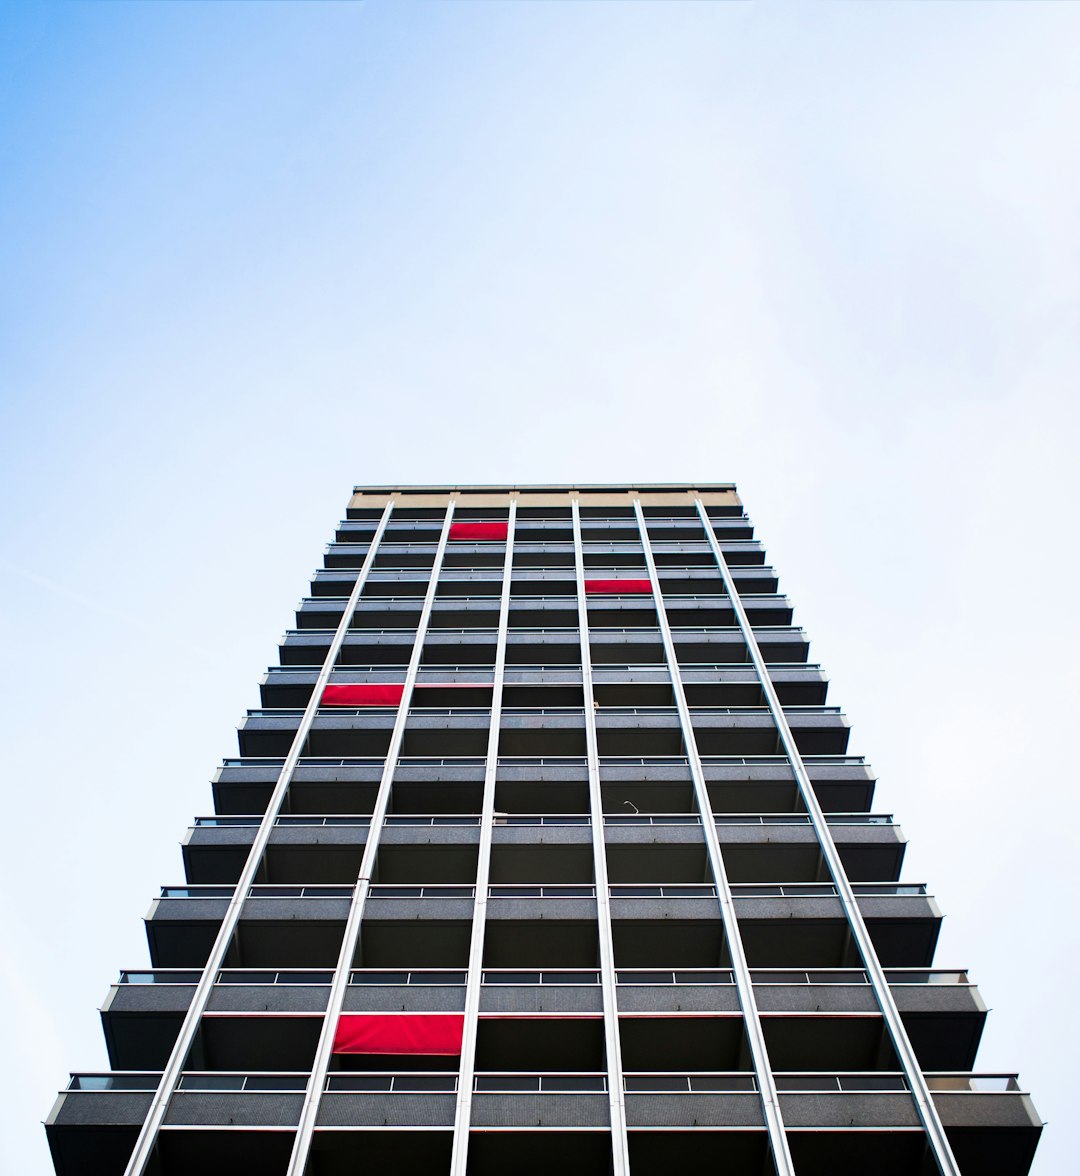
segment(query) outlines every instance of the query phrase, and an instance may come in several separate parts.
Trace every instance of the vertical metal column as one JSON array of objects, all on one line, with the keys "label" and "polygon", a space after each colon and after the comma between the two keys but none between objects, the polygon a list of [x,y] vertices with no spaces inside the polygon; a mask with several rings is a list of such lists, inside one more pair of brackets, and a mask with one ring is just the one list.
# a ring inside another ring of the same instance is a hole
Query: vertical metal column
[{"label": "vertical metal column", "polygon": [[318,710],[323,690],[333,669],[393,510],[393,502],[388,502],[384,510],[325,657],[291,745],[265,810],[207,961],[204,966],[177,1038],[125,1170],[125,1176],[142,1176],[156,1144],[158,1133],[221,968],[232,940],[249,890],[253,882]]},{"label": "vertical metal column", "polygon": [[629,1176],[629,1162],[622,1061],[618,1021],[617,990],[611,920],[610,893],[607,870],[602,796],[593,689],[590,641],[579,502],[574,495],[571,500],[575,558],[575,567],[590,802],[590,818],[594,863],[594,886],[596,894],[601,983],[604,1013],[604,1027],[614,1176]]},{"label": "vertical metal column", "polygon": [[691,774],[728,945],[754,1071],[761,1099],[764,1119],[778,1176],[793,1176],[794,1169],[781,1114],[777,1092],[734,905],[690,713],[647,526],[640,500],[635,497],[633,503],[649,576]]},{"label": "vertical metal column", "polygon": [[484,785],[474,909],[466,985],[463,1037],[451,1163],[451,1176],[465,1176],[467,1167],[475,1059],[482,980],[483,958],[494,820],[495,793],[510,601],[517,502],[513,498],[510,504],[503,574]]},{"label": "vertical metal column", "polygon": [[794,775],[804,804],[814,826],[829,872],[847,916],[851,931],[869,977],[937,1165],[943,1176],[960,1176],[960,1171],[924,1076],[906,1031],[844,867],[778,696],[725,557],[702,499],[695,495],[695,504],[742,633]]},{"label": "vertical metal column", "polygon": [[455,507],[455,498],[451,496],[444,520],[406,674],[403,692],[386,756],[348,916],[317,1049],[286,1176],[303,1176],[307,1165],[322,1092],[331,1059],[336,1027],[344,1002],[382,832],[415,684]]}]

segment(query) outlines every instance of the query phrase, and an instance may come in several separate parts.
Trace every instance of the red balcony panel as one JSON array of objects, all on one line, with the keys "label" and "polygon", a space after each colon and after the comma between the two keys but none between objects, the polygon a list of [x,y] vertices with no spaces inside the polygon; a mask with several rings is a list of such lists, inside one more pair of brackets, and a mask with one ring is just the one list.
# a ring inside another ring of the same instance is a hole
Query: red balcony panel
[{"label": "red balcony panel", "polygon": [[399,706],[402,700],[404,688],[403,684],[330,684],[325,687],[320,702],[321,706]]},{"label": "red balcony panel", "polygon": [[506,540],[508,532],[508,522],[457,522],[451,524],[449,535],[450,541],[461,540]]},{"label": "red balcony panel", "polygon": [[461,1051],[464,1016],[460,1014],[346,1014],[339,1017],[332,1052],[353,1054],[457,1056]]},{"label": "red balcony panel", "polygon": [[646,579],[585,579],[585,592],[590,595],[631,594],[651,594],[652,588],[650,580]]}]

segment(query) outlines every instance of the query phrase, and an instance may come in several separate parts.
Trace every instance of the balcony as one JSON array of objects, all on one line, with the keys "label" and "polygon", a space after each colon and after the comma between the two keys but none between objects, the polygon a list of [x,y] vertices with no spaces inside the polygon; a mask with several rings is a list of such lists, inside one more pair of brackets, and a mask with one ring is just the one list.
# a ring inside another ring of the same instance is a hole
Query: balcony
[{"label": "balcony", "polygon": [[[783,814],[714,814],[714,819],[728,877],[733,882],[814,882],[829,876],[814,827],[806,813]],[[705,877],[704,834],[697,814],[637,814],[611,814],[605,817],[605,838],[613,880],[621,868],[630,871],[645,864],[646,858],[654,856],[659,868],[676,854],[687,860],[694,854],[696,877]],[[898,880],[906,840],[887,815],[855,814],[833,814],[827,819],[850,880],[864,882]],[[676,877],[669,869],[666,878]]]},{"label": "balcony", "polygon": [[[713,811],[732,814],[789,813],[804,811],[797,784],[786,755],[707,755],[702,757],[703,770]],[[644,812],[689,812],[693,810],[693,790],[689,765],[684,755],[643,757],[609,756],[601,759],[600,769],[605,811],[626,812],[627,802]],[[873,796],[874,778],[861,756],[803,756],[819,803],[826,812],[868,812]]]},{"label": "balcony", "polygon": [[[229,966],[246,967],[316,968],[334,966],[351,900],[353,886],[256,886],[251,887],[245,899],[236,938],[230,950]],[[151,960],[154,967],[201,967],[205,963],[233,894],[232,886],[163,886],[160,897],[153,902],[145,922]]]},{"label": "balcony", "polygon": [[[597,706],[595,715],[600,755],[672,756],[682,750],[682,728],[678,713],[673,706]],[[505,756],[582,755],[585,749],[585,721],[581,706],[510,706],[502,710],[500,749]],[[403,749],[406,756],[474,756],[486,753],[491,710],[485,706],[414,706],[409,710]],[[385,754],[398,713],[397,707],[359,707],[320,709],[311,727],[306,750],[315,757],[369,757]],[[699,749],[703,755],[777,755],[779,736],[767,707],[710,707],[693,707],[691,716]],[[246,758],[285,756],[292,744],[304,712],[296,708],[249,711],[239,732],[240,755]],[[847,748],[848,724],[837,707],[788,707],[785,713],[800,750],[809,755],[843,755]],[[557,704],[560,688],[550,686],[533,692],[532,697],[550,696]],[[525,691],[525,687],[511,687],[507,695]],[[567,699],[580,692],[563,687]]]},{"label": "balcony", "polygon": [[[296,1123],[308,1075],[185,1073],[169,1108],[158,1146],[158,1160],[168,1171],[203,1171],[210,1174],[253,1169],[264,1173],[284,1172],[293,1136],[279,1129]],[[121,1176],[160,1077],[160,1073],[113,1072],[100,1074],[74,1074],[66,1090],[59,1095],[45,1124],[56,1172],[69,1176]],[[234,1134],[199,1130],[199,1125],[217,1126],[246,1125],[251,1129]]]},{"label": "balcony", "polygon": [[[986,1014],[985,1005],[963,971],[890,969],[887,973],[893,996],[923,1069],[966,1069],[972,1067]],[[164,1064],[199,977],[198,970],[125,971],[110,990],[101,1011],[111,1066],[117,1069],[151,1069]],[[587,969],[487,969],[482,973],[481,1015],[540,1014],[567,1016],[602,1012],[599,971]],[[824,970],[755,970],[752,975],[758,1009],[766,1020],[772,1015],[876,1015],[879,1007],[865,971],[855,968]],[[739,1013],[739,1002],[730,969],[618,971],[618,1008],[622,1014]],[[331,970],[225,970],[219,974],[207,1006],[210,1013],[316,1014],[325,1010],[332,974]],[[369,968],[353,970],[344,1006],[346,1012],[456,1012],[464,1009],[466,971],[459,969],[390,970]]]},{"label": "balcony", "polygon": [[[801,967],[826,968],[853,966],[856,961],[841,903],[832,883],[803,884],[748,884],[733,887],[736,912],[750,967],[771,968]],[[882,965],[895,968],[927,967],[932,963],[941,921],[941,912],[920,883],[856,883],[852,888]]]},{"label": "balcony", "polygon": [[628,1128],[657,1128],[677,1126],[748,1128],[763,1127],[760,1097],[754,1075],[743,1072],[717,1073],[700,1072],[681,1074],[669,1072],[648,1073],[626,1071],[623,1078]]},{"label": "balcony", "polygon": [[[704,705],[759,706],[765,703],[755,669],[744,662],[731,664],[711,662],[679,666],[689,702]],[[607,664],[593,668],[594,689],[600,702],[632,703],[631,691],[639,687],[653,687],[664,691],[664,701],[670,701],[670,673],[664,660],[655,663]],[[293,708],[306,706],[319,673],[319,666],[270,667],[260,684],[263,708]],[[808,664],[783,665],[773,664],[770,676],[784,706],[821,706],[826,702],[827,681],[819,666]],[[556,663],[518,663],[507,668],[504,679],[507,687],[526,686],[545,689],[581,685],[581,666],[572,662]],[[493,666],[453,664],[420,667],[417,686],[458,685],[492,686]],[[330,680],[334,684],[401,684],[405,678],[404,667],[356,666],[335,670]]]},{"label": "balcony", "polygon": [[[424,597],[430,572],[404,569],[400,572],[373,569],[365,586],[364,599],[382,595],[406,595]],[[468,571],[444,567],[439,579],[440,595],[481,593],[499,596],[503,571],[494,568]],[[701,590],[703,583],[711,591],[723,594],[723,582],[714,566],[658,567],[664,593],[693,593]],[[513,571],[514,590],[521,586],[526,592],[539,591],[544,595],[575,596],[576,587],[572,571],[565,568],[539,569],[517,569]],[[740,594],[771,594],[779,590],[775,571],[763,564],[732,565],[731,572]],[[311,582],[311,596],[348,597],[355,582],[357,569],[327,568],[316,570]]]},{"label": "balcony", "polygon": [[[891,1176],[921,1176],[925,1171],[925,1144],[904,1077],[896,1072],[781,1072],[775,1076],[797,1171],[808,1176],[828,1176],[841,1171],[875,1171]],[[176,1170],[239,1171],[245,1164],[267,1174],[283,1172],[308,1075],[187,1071],[169,1109],[160,1147]],[[662,1172],[660,1148],[706,1159],[722,1142],[729,1171],[749,1176],[764,1157],[759,1098],[752,1075],[742,1071],[626,1071],[623,1081],[635,1171]],[[418,1172],[445,1171],[450,1133],[407,1129],[452,1126],[458,1078],[455,1072],[329,1073],[318,1112],[320,1128],[393,1127],[402,1131],[364,1133],[375,1152],[423,1163]],[[603,1127],[608,1112],[607,1077],[602,1071],[507,1072],[479,1071],[474,1077],[474,1128],[510,1127],[518,1130],[477,1133],[475,1161],[486,1168],[502,1154],[507,1160],[528,1139],[549,1159],[565,1144],[559,1128]],[[1027,1174],[1042,1129],[1036,1112],[1014,1075],[929,1073],[933,1097],[963,1172],[1016,1176]],[[46,1124],[53,1159],[64,1176],[119,1176],[160,1077],[158,1073],[75,1074],[56,1100]],[[594,1135],[576,1133],[574,1148],[566,1152],[570,1172],[602,1170],[610,1139],[599,1129]],[[316,1170],[338,1172],[348,1156],[335,1148],[347,1135],[338,1130],[316,1137]],[[252,1128],[234,1135],[204,1130],[229,1124]],[[229,1151],[233,1139],[242,1141],[243,1153]]]},{"label": "balcony", "polygon": [[[282,815],[276,821],[260,869],[260,882],[338,883],[354,881],[359,871],[360,860],[368,832],[369,818],[365,816],[324,816]],[[247,859],[261,816],[233,816],[198,818],[195,826],[189,829],[182,845],[186,880],[194,884],[236,882]]]},{"label": "balcony", "polygon": [[[500,756],[496,808],[507,813],[588,812],[588,776],[585,756]],[[793,813],[803,811],[798,786],[785,756],[704,756],[702,763],[714,811],[735,814]],[[604,756],[599,764],[605,811],[626,812],[627,802],[644,812],[692,812],[694,807],[690,768],[685,756]],[[382,758],[304,757],[299,762],[287,794],[285,812],[313,814],[362,814],[371,812],[384,764]],[[401,757],[394,772],[393,808],[397,813],[480,812],[484,757]],[[803,756],[820,805],[828,812],[867,812],[873,799],[874,776],[860,756]],[[223,816],[262,812],[283,767],[282,757],[226,759],[213,780],[215,809]]]},{"label": "balcony", "polygon": [[[798,1171],[813,1176],[829,1176],[838,1171],[873,1171],[895,1176],[919,1176],[926,1171],[924,1145],[913,1102],[902,1074],[866,1074],[777,1074],[781,1108]],[[973,1174],[993,1172],[997,1176],[1026,1176],[1042,1127],[1027,1094],[1021,1089],[1014,1075],[940,1074],[927,1074],[933,1098],[962,1171]]]},{"label": "balcony", "polygon": [[509,1072],[505,1073],[476,1073],[474,1080],[471,1123],[474,1128],[599,1128],[610,1126],[607,1076],[603,1073],[546,1073],[538,1074]]},{"label": "balcony", "polygon": [[428,1072],[382,1073],[337,1072],[328,1074],[319,1105],[317,1127],[324,1128],[369,1127],[453,1127],[458,1077],[456,1072]]}]

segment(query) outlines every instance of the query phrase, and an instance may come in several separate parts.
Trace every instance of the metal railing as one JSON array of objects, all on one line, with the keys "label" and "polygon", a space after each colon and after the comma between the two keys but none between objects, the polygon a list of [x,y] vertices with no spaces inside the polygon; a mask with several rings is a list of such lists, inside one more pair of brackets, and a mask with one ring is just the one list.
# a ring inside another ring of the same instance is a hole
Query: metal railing
[{"label": "metal railing", "polygon": [[152,1092],[156,1090],[161,1077],[161,1072],[121,1071],[95,1073],[71,1073],[66,1089],[70,1091],[103,1092]]},{"label": "metal railing", "polygon": [[[390,970],[383,969],[352,969],[349,984],[361,986],[464,987],[467,973],[459,969]],[[751,975],[755,985],[768,986],[867,985],[870,979],[862,968],[835,969],[753,969]],[[599,972],[589,969],[484,969],[483,984],[492,986],[599,985]],[[731,969],[634,970],[617,970],[617,983],[636,986],[722,986],[734,983]],[[216,978],[217,985],[280,986],[328,986],[333,974],[331,970],[297,970],[223,969]],[[885,969],[890,986],[972,986],[968,972],[958,969]],[[197,982],[201,972],[188,969],[126,969],[119,972],[118,985],[190,986]]]},{"label": "metal railing", "polygon": [[[301,984],[307,986],[331,983],[332,971],[310,969],[277,971],[270,969],[249,969],[221,968],[214,984]],[[200,972],[176,968],[154,968],[141,971],[121,970],[119,984],[194,984],[199,982]]]},{"label": "metal railing", "polygon": [[371,886],[369,892],[370,900],[375,901],[382,899],[452,899],[465,898],[472,899],[475,895],[475,887],[471,885],[439,884],[409,885],[377,884]]},{"label": "metal railing", "polygon": [[324,1094],[344,1093],[453,1094],[457,1092],[458,1074],[456,1070],[441,1072],[410,1072],[397,1074],[381,1073],[333,1072],[327,1074],[323,1089]]},{"label": "metal railing", "polygon": [[928,1087],[933,1093],[970,1094],[1020,1093],[1023,1089],[1018,1080],[1018,1075],[1007,1073],[994,1073],[978,1074],[959,1072],[938,1072],[925,1074]]},{"label": "metal railing", "polygon": [[[677,709],[672,706],[633,706],[600,704],[595,708],[598,719],[613,717],[633,717],[677,719]],[[317,712],[319,718],[362,717],[374,716],[383,717],[397,715],[397,705],[342,706],[332,705],[320,707]],[[490,706],[411,706],[408,713],[419,718],[440,716],[451,717],[484,717],[490,714]],[[503,716],[520,717],[584,715],[583,706],[522,706],[503,707]],[[690,706],[691,716],[768,716],[770,708],[763,706],[744,705],[740,706]],[[300,718],[304,713],[304,707],[260,707],[247,709],[246,718]],[[817,705],[786,706],[785,711],[792,716],[809,715],[838,716],[843,713],[841,707]],[[481,690],[487,684],[475,684]]]},{"label": "metal railing", "polygon": [[754,986],[770,986],[867,985],[871,982],[864,968],[850,969],[818,969],[808,970],[786,969],[752,969],[751,974]]},{"label": "metal railing", "polygon": [[467,980],[467,973],[463,970],[450,970],[430,969],[411,971],[372,969],[351,969],[349,979],[350,985],[372,987],[464,987]]},{"label": "metal railing", "polygon": [[885,968],[885,976],[891,986],[904,985],[952,985],[973,986],[967,971],[958,969],[913,969]]},{"label": "metal railing", "polygon": [[257,884],[250,887],[247,897],[251,899],[268,899],[297,898],[301,899],[320,898],[350,898],[354,888],[349,885],[289,885]]},{"label": "metal railing", "polygon": [[624,1090],[626,1094],[647,1093],[655,1094],[748,1093],[756,1094],[759,1088],[755,1075],[751,1072],[706,1072],[679,1074],[663,1072],[650,1073],[640,1072],[626,1072],[624,1076]]},{"label": "metal railing", "polygon": [[[624,1091],[628,1094],[756,1093],[757,1087],[752,1072],[625,1072]],[[456,1071],[384,1073],[334,1072],[326,1075],[325,1093],[456,1093],[458,1076]],[[891,1072],[795,1073],[775,1073],[776,1088],[783,1094],[907,1093],[910,1088],[903,1074]],[[607,1093],[607,1075],[593,1072],[497,1073],[476,1073],[473,1088],[476,1093]],[[306,1072],[229,1073],[225,1072],[184,1071],[176,1088],[189,1093],[303,1093],[309,1077]],[[927,1086],[935,1094],[990,1095],[1023,1093],[1016,1073],[926,1073]],[[65,1089],[71,1092],[154,1092],[160,1079],[160,1072],[117,1071],[72,1073]]]},{"label": "metal railing", "polygon": [[[353,675],[377,675],[381,678],[399,680],[404,677],[404,667],[397,668],[383,664],[337,666],[330,678],[331,682],[347,681]],[[747,662],[682,662],[681,667],[684,676],[692,672],[716,671],[743,674],[749,679],[756,680],[753,667]],[[421,667],[419,674],[421,679],[427,675],[455,672],[494,672],[490,663],[459,663]],[[668,673],[668,667],[663,662],[647,664],[627,663],[605,663],[594,667],[594,674],[601,673],[645,671]],[[562,662],[552,664],[530,663],[518,663],[508,667],[507,672],[573,671],[581,668],[580,663]],[[269,666],[265,672],[267,676],[284,675],[291,676],[316,675],[321,667],[317,665],[293,664]],[[773,662],[768,666],[773,677],[779,672],[820,673],[821,669],[818,663],[799,662],[785,663]],[[295,632],[324,632],[304,629]]]},{"label": "metal railing", "polygon": [[660,885],[614,884],[608,888],[612,899],[639,898],[690,898],[694,899],[715,898],[717,894],[715,885],[711,883],[701,883],[697,884],[664,884]]},{"label": "metal railing", "polygon": [[489,987],[553,986],[577,986],[600,987],[601,979],[599,970],[581,969],[558,969],[536,970],[514,969],[484,969],[482,973],[482,985]]},{"label": "metal railing", "polygon": [[[369,581],[405,580],[426,581],[430,579],[431,565],[391,565],[379,564],[370,572]],[[503,580],[502,569],[492,564],[469,569],[458,566],[445,566],[439,581],[458,581],[476,579]],[[709,580],[721,580],[715,568],[702,562],[688,565],[667,564],[658,566],[658,574],[661,579],[684,576]],[[536,572],[552,571],[563,574],[555,577],[540,577],[560,580],[573,579],[573,566],[567,562],[546,567],[531,565],[513,567],[514,579],[530,580]],[[316,568],[312,579],[317,581],[354,580],[356,568],[345,566]],[[768,564],[736,564],[731,569],[736,580],[774,572]],[[612,571],[642,571],[641,564],[605,569]],[[762,545],[756,540],[732,541],[752,545],[756,551],[763,551]],[[602,570],[590,567],[590,571]]]},{"label": "metal railing", "polygon": [[438,814],[429,816],[404,814],[391,814],[386,817],[384,823],[392,827],[479,827],[482,818],[478,815],[466,815]]},{"label": "metal railing", "polygon": [[252,1074],[197,1071],[184,1071],[177,1084],[177,1091],[202,1092],[268,1093],[304,1093],[309,1077],[308,1072],[284,1073],[258,1073]]},{"label": "metal railing", "polygon": [[[814,882],[772,884],[750,883],[731,884],[735,898],[812,898],[837,896],[835,884]],[[611,884],[609,891],[611,898],[707,898],[716,896],[715,886],[710,883],[676,884],[623,884]],[[490,898],[595,898],[595,886],[582,884],[501,884],[488,888]],[[247,899],[281,899],[350,898],[354,887],[345,885],[294,885],[254,884],[248,890]],[[476,889],[470,885],[446,884],[403,885],[378,884],[371,887],[371,898],[472,898]],[[856,897],[927,897],[925,883],[855,883],[853,887]],[[232,897],[233,888],[226,885],[191,884],[161,887],[160,899],[219,899]]]},{"label": "metal railing", "polygon": [[536,1093],[560,1094],[565,1093],[588,1093],[605,1094],[608,1090],[607,1073],[589,1072],[572,1073],[562,1072],[528,1073],[512,1072],[494,1073],[488,1072],[474,1074],[473,1089],[474,1093],[494,1093],[503,1094]]},{"label": "metal railing", "polygon": [[197,983],[201,975],[201,970],[167,969],[147,969],[133,970],[123,969],[119,975],[118,984],[125,985],[193,985]]},{"label": "metal railing", "polygon": [[558,884],[531,885],[525,884],[503,885],[505,884],[489,885],[488,896],[492,899],[530,899],[534,898],[551,899],[569,899],[596,898],[596,888],[592,885]]},{"label": "metal railing", "polygon": [[[813,882],[809,883],[794,883],[772,884],[749,883],[733,884],[732,889],[737,898],[761,898],[784,897],[800,898],[811,897],[831,897],[839,895],[836,886],[832,883]],[[904,883],[853,883],[853,891],[857,897],[872,897],[877,896],[892,897],[927,896],[926,884]]]},{"label": "metal railing", "polygon": [[280,986],[329,987],[333,977],[333,970],[261,970],[221,969],[214,983],[221,986]]},{"label": "metal railing", "polygon": [[735,984],[734,973],[729,969],[629,970],[621,969],[616,972],[618,985],[633,986],[730,986]]},{"label": "metal railing", "polygon": [[[705,766],[741,766],[754,767],[785,766],[790,763],[786,755],[760,754],[756,755],[704,755],[700,757]],[[685,755],[621,756],[600,756],[601,767],[646,766],[689,766]],[[466,766],[485,763],[482,756],[398,756],[398,767],[421,766]],[[510,756],[500,755],[499,766],[558,766],[585,764],[585,756]],[[307,757],[299,758],[299,766],[334,767],[382,766],[385,761],[380,757]],[[865,766],[865,756],[821,754],[801,756],[807,766]],[[274,767],[283,764],[283,757],[223,757],[222,767]]]},{"label": "metal railing", "polygon": [[800,1073],[775,1073],[776,1088],[781,1094],[788,1093],[886,1093],[907,1092],[911,1089],[904,1074],[889,1072]]}]

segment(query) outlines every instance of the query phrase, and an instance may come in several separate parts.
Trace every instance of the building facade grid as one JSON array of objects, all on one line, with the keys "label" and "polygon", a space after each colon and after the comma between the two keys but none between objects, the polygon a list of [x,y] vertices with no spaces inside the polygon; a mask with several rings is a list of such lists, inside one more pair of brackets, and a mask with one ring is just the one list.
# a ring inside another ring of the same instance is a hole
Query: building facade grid
[{"label": "building facade grid", "polygon": [[1015,1076],[972,1071],[986,1008],[966,973],[932,967],[940,913],[922,885],[899,882],[904,836],[888,816],[872,813],[873,774],[848,748],[847,722],[834,706],[733,485],[703,487],[357,487],[338,532],[240,734],[240,759],[225,761],[215,781],[215,816],[196,821],[184,844],[187,884],[163,889],[146,920],[152,967],[123,972],[101,1011],[113,1070],[72,1076],[46,1122],[60,1176],[167,1176],[188,1171],[334,1176],[368,1163],[462,1176],[514,1169],[645,1176],[678,1167],[799,1176],[865,1170],[902,1175],[1027,1172],[1042,1126]]}]

